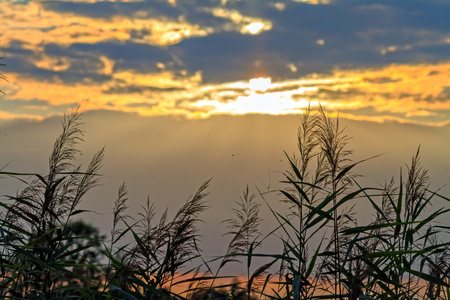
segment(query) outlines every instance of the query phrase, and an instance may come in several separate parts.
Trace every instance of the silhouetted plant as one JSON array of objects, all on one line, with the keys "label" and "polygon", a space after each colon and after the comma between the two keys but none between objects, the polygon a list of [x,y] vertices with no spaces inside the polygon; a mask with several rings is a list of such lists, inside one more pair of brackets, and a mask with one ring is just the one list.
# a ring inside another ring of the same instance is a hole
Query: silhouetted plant
[{"label": "silhouetted plant", "polygon": [[[0,74],[0,79],[3,80],[7,81],[6,77],[1,73]],[[2,67],[7,66],[3,63],[0,63],[0,67]],[[3,90],[0,89],[0,93],[3,93],[4,94]],[[0,57],[0,60],[3,60],[4,58],[5,57]]]},{"label": "silhouetted plant", "polygon": [[[404,183],[401,176],[399,187],[393,187],[393,182],[386,188],[381,189],[383,199],[381,208],[371,195],[365,195],[377,212],[376,221],[366,226],[350,228],[345,230],[345,234],[353,235],[352,246],[364,251],[361,243],[371,240],[376,240],[376,248],[357,257],[371,266],[372,274],[371,279],[365,282],[365,295],[379,299],[411,299],[418,298],[425,286],[422,282],[427,282],[430,292],[421,294],[423,298],[429,298],[435,290],[443,291],[443,287],[449,287],[448,283],[432,268],[438,265],[431,258],[447,251],[449,243],[437,243],[435,239],[439,231],[436,221],[439,216],[448,213],[449,209],[441,208],[431,212],[426,212],[426,208],[432,204],[432,200],[438,195],[429,191],[427,172],[420,165],[419,149],[412,159],[411,165],[407,167],[409,175]],[[425,268],[427,262],[429,269]]]},{"label": "silhouetted plant", "polygon": [[[342,212],[342,206],[353,198],[362,190],[350,191],[351,181],[357,176],[352,173],[352,169],[357,163],[352,164],[349,156],[352,152],[346,149],[348,138],[340,127],[338,118],[332,119],[328,117],[323,107],[319,107],[318,112],[314,114],[312,110],[308,107],[302,115],[298,132],[298,144],[299,156],[287,157],[289,162],[289,170],[285,173],[287,187],[280,192],[291,205],[290,214],[285,217],[273,211],[284,234],[283,242],[284,250],[280,273],[280,282],[287,281],[279,290],[285,289],[288,297],[292,296],[296,299],[309,299],[314,297],[320,290],[324,292],[323,279],[335,286],[331,297],[342,297],[341,284],[341,275],[343,271],[341,263],[343,249],[346,245],[345,240],[340,237],[339,231],[349,215]],[[322,242],[326,239],[324,230],[331,222],[333,233],[325,249],[321,249]],[[313,254],[309,254],[309,250],[312,239],[320,234],[322,237]],[[298,226],[292,221],[298,218]],[[317,268],[316,264],[322,267]]]},{"label": "silhouetted plant", "polygon": [[[286,238],[282,240],[284,248],[283,255],[287,258],[282,261],[280,272],[280,282],[286,281],[287,286],[281,286],[279,291],[286,289],[288,298],[291,292],[295,298],[305,299],[310,297],[314,294],[319,278],[316,273],[312,279],[313,266],[316,261],[318,254],[317,250],[310,258],[309,249],[310,239],[316,232],[317,228],[324,226],[322,216],[315,214],[315,207],[321,207],[319,196],[326,184],[326,180],[324,165],[324,156],[320,149],[319,141],[317,137],[318,124],[319,120],[318,116],[312,114],[312,110],[308,107],[301,116],[298,132],[298,144],[299,156],[289,157],[286,153],[289,163],[289,170],[285,173],[287,188],[280,191],[286,198],[286,202],[290,203],[290,209],[287,218],[278,215],[278,220]],[[294,223],[296,218],[298,223]]]},{"label": "silhouetted plant", "polygon": [[[124,213],[126,208],[126,189],[124,185],[119,189],[119,196],[113,213],[114,217],[111,248],[107,251],[112,269],[107,272],[107,287],[113,295],[132,297],[138,299],[142,298],[175,297],[179,296],[171,292],[171,287],[176,284],[175,279],[183,277],[179,270],[198,256],[200,251],[197,246],[198,232],[197,225],[200,221],[199,214],[207,208],[204,198],[208,195],[205,191],[209,183],[208,179],[198,190],[178,211],[173,220],[169,221],[167,209],[162,215],[159,221],[155,226],[153,220],[155,216],[155,208],[148,198],[138,221],[131,225],[127,223]],[[134,241],[116,249],[113,247],[127,232],[133,236]],[[124,223],[126,229],[118,231],[117,228],[119,221]],[[191,269],[184,272],[190,273],[195,271]],[[116,256],[122,252],[121,258]]]},{"label": "silhouetted plant", "polygon": [[85,172],[81,172],[73,163],[79,153],[76,147],[81,140],[83,134],[80,128],[80,114],[76,111],[63,119],[62,132],[56,141],[49,159],[49,173],[45,176],[38,174],[22,174],[7,172],[2,172],[2,174],[18,177],[18,176],[35,178],[28,185],[25,189],[16,196],[8,196],[11,204],[1,203],[5,210],[2,216],[2,239],[4,265],[2,298],[30,297],[33,295],[50,299],[67,294],[69,290],[75,290],[80,293],[90,293],[86,286],[80,286],[76,283],[90,281],[85,272],[77,275],[76,268],[89,267],[89,262],[75,261],[73,257],[86,254],[87,249],[97,244],[88,244],[82,247],[75,247],[76,243],[85,244],[80,240],[86,237],[78,237],[69,231],[74,229],[71,220],[74,216],[82,212],[76,208],[87,192],[98,184],[98,174],[104,155],[104,149],[100,150],[92,159]]},{"label": "silhouetted plant", "polygon": [[[429,270],[430,275],[447,284],[450,285],[450,246],[448,245],[439,252],[433,253],[427,263]],[[449,288],[437,283],[428,280],[425,295],[430,299],[434,300],[441,299],[448,299],[450,296],[449,292]],[[430,244],[435,245],[439,243],[437,236],[432,236]]]},{"label": "silhouetted plant", "polygon": [[[91,299],[256,299],[260,298],[305,299],[450,299],[449,224],[440,224],[437,219],[447,217],[450,209],[446,207],[435,209],[432,205],[436,197],[448,203],[450,199],[429,190],[428,172],[421,166],[419,148],[413,157],[404,181],[402,171],[397,184],[393,179],[380,188],[360,187],[352,170],[360,162],[352,163],[347,147],[348,139],[337,118],[331,119],[321,106],[316,112],[308,107],[301,117],[298,133],[298,155],[287,156],[289,168],[284,174],[284,188],[277,191],[289,205],[288,212],[279,212],[268,206],[277,222],[276,228],[264,236],[259,232],[260,206],[247,188],[233,210],[235,217],[226,220],[231,238],[226,254],[212,260],[221,262],[217,272],[212,272],[208,261],[201,256],[198,225],[201,221],[200,215],[206,208],[207,180],[171,219],[166,208],[156,221],[156,207],[147,200],[136,220],[127,215],[128,192],[125,184],[120,186],[113,210],[113,221],[110,242],[92,226],[73,219],[84,211],[77,208],[88,191],[97,186],[104,150],[97,152],[84,172],[74,164],[79,152],[77,147],[82,138],[80,115],[77,111],[64,118],[61,135],[57,138],[50,156],[48,174],[0,172],[20,180],[28,186],[15,196],[7,196],[0,203],[0,298],[5,299],[53,299],[62,298]],[[222,266],[246,258],[247,278],[241,283],[238,276],[218,276]],[[353,212],[355,200],[368,202],[373,210],[373,219],[362,225]],[[274,236],[280,239],[280,254],[256,253],[263,241]],[[215,280],[234,277],[231,283],[215,285]],[[190,284],[182,293],[173,289],[184,284]],[[256,257],[269,261],[254,267]],[[260,193],[262,200],[268,203],[266,194]],[[279,271],[271,269],[279,262]],[[257,282],[264,274],[265,280]]]},{"label": "silhouetted plant", "polygon": [[254,284],[269,266],[270,265],[265,265],[258,269],[252,274],[250,270],[255,249],[261,245],[261,241],[259,239],[261,235],[258,228],[262,220],[259,216],[260,208],[260,204],[255,201],[255,194],[249,195],[248,185],[239,202],[236,202],[238,208],[233,208],[235,218],[225,220],[230,231],[226,234],[233,237],[229,244],[227,252],[222,262],[220,267],[224,266],[226,263],[234,261],[240,262],[239,257],[246,256],[247,260],[247,271],[246,288],[239,293],[240,297],[245,296],[249,300],[257,290]]}]

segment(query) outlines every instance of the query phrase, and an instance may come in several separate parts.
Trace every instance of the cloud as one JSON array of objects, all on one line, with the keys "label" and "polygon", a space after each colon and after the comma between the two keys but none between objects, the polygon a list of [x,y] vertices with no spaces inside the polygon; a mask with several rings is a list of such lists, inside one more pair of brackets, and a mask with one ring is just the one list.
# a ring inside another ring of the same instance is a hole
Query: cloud
[{"label": "cloud", "polygon": [[231,10],[222,8],[212,8],[214,9],[206,10],[211,12],[213,16],[221,18],[230,20],[231,22],[230,24],[226,25],[224,29],[227,31],[236,31],[240,32],[244,34],[256,34],[268,30],[272,29],[272,22],[259,18],[251,17],[242,15],[239,11],[235,10]]},{"label": "cloud", "polygon": [[[338,66],[371,66],[389,63],[413,63],[424,61],[436,62],[448,57],[450,36],[447,29],[450,22],[445,18],[439,19],[445,4],[437,2],[424,6],[415,0],[408,6],[393,3],[383,4],[364,4],[353,1],[334,1],[326,5],[310,5],[309,1],[280,1],[274,4],[264,2],[257,5],[240,1],[154,1],[100,1],[30,1],[22,5],[11,2],[0,3],[2,42],[5,48],[11,47],[10,55],[19,57],[21,50],[33,51],[32,58],[25,59],[36,68],[33,72],[39,76],[57,77],[62,80],[81,80],[88,76],[93,81],[103,79],[81,69],[100,64],[98,57],[103,56],[113,61],[116,69],[134,69],[138,72],[154,72],[158,64],[176,71],[201,72],[206,80],[215,83],[259,76],[269,76],[275,78],[294,78],[316,72],[326,72]],[[436,12],[440,22],[434,21]],[[29,65],[20,70],[24,74]],[[64,70],[71,75],[60,75]],[[55,72],[45,72],[38,69]]]},{"label": "cloud", "polygon": [[[450,103],[448,79],[450,75],[450,62],[432,64],[396,65],[376,68],[346,69],[336,69],[330,73],[314,74],[293,79],[257,79],[265,84],[263,88],[255,85],[256,80],[231,81],[218,84],[205,82],[201,73],[179,73],[169,70],[162,70],[151,73],[138,73],[134,71],[124,71],[110,72],[113,63],[106,58],[101,58],[104,62],[101,71],[110,75],[101,83],[88,80],[67,84],[61,81],[48,81],[27,77],[12,73],[7,74],[11,84],[6,90],[5,101],[22,101],[19,103],[41,99],[47,103],[48,109],[38,112],[38,116],[54,111],[53,106],[63,108],[74,107],[81,104],[83,110],[96,110],[101,109],[134,112],[147,116],[166,115],[184,116],[190,118],[201,118],[221,114],[237,115],[244,114],[269,114],[278,115],[299,113],[308,105],[324,104],[333,112],[341,112],[344,117],[355,119],[364,119],[373,121],[392,120],[430,125],[443,125],[450,119]],[[24,114],[24,108],[18,105],[16,112]]]},{"label": "cloud", "polygon": [[[265,93],[261,94],[251,90],[250,86],[243,92],[235,95],[235,101],[230,101],[230,94],[225,102],[221,102],[216,99],[203,99],[194,103],[194,107],[204,107],[209,114],[267,113],[276,114],[297,113],[310,103],[321,103],[336,111],[353,111],[355,114],[353,118],[365,118],[373,120],[402,120],[402,122],[415,122],[443,124],[449,117],[450,99],[447,94],[448,90],[447,81],[450,74],[450,63],[442,63],[435,65],[394,65],[377,69],[335,70],[332,75],[316,75],[315,77],[298,80],[289,80],[282,82],[273,82],[271,87]],[[370,108],[364,112],[372,115],[357,115],[364,108]],[[349,118],[351,113],[346,114]]]},{"label": "cloud", "polygon": [[256,29],[249,30],[248,26],[255,23],[263,25],[257,32],[271,29],[271,22],[261,18],[243,15],[239,11],[225,8],[213,7],[207,5],[199,7],[196,3],[174,5],[166,1],[120,1],[116,2],[108,1],[44,1],[38,2],[30,1],[23,5],[18,5],[13,2],[6,2],[0,3],[0,14],[4,22],[0,22],[0,29],[3,33],[2,42],[7,45],[13,40],[19,40],[27,43],[29,48],[34,48],[40,44],[55,43],[62,45],[68,45],[76,43],[94,43],[111,40],[131,41],[153,45],[164,46],[177,43],[184,39],[199,36],[205,36],[214,32],[225,31],[235,31],[245,33],[251,33]]},{"label": "cloud", "polygon": [[0,2],[0,14],[3,20],[0,25],[3,34],[2,42],[7,45],[13,40],[19,40],[25,43],[29,49],[34,49],[39,45],[51,43],[57,43],[61,45],[68,45],[76,43],[95,43],[108,40],[131,41],[156,45],[166,45],[176,43],[188,37],[206,35],[212,30],[185,21],[182,15],[172,18],[166,9],[161,14],[153,9],[148,10],[132,9],[117,10],[117,6],[111,2],[81,3],[50,1],[45,1],[41,3],[31,1],[25,5],[15,5],[9,2]]},{"label": "cloud", "polygon": [[[440,124],[448,118],[448,52],[450,45],[448,30],[450,22],[443,11],[450,5],[436,0],[425,4],[414,0],[409,3],[362,3],[358,1],[303,1],[281,0],[277,2],[213,1],[186,0],[182,1],[56,1],[0,2],[0,28],[8,66],[5,72],[10,82],[4,89],[6,94],[0,103],[18,101],[15,114],[29,114],[35,109],[38,116],[60,113],[61,109],[82,104],[85,110],[105,109],[139,113],[143,115],[180,115],[193,118],[221,114],[261,113],[282,114],[299,113],[307,102],[320,102],[356,118],[398,118],[405,121]],[[271,78],[270,84],[263,89],[252,88],[249,80],[260,78]],[[46,107],[31,104],[26,107],[20,103],[36,99],[46,101]]]}]

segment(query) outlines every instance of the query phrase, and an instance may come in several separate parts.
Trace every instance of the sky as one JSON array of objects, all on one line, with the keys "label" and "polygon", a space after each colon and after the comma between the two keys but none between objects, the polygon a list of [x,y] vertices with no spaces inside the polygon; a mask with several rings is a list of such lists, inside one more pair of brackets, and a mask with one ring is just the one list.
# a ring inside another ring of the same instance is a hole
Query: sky
[{"label": "sky", "polygon": [[[332,116],[338,115],[348,127],[357,160],[383,153],[375,162],[369,161],[360,171],[371,182],[378,183],[397,175],[420,144],[423,157],[437,188],[449,183],[450,157],[448,150],[450,145],[450,0],[365,1],[357,0],[125,0],[119,1],[71,0],[38,1],[30,0],[2,0],[0,4],[0,42],[2,62],[7,65],[0,70],[8,81],[0,81],[0,142],[0,163],[10,171],[44,172],[52,144],[59,132],[62,116],[79,106],[85,117],[86,142],[82,147],[87,157],[106,145],[105,178],[103,184],[84,205],[100,212],[89,220],[106,229],[116,192],[122,181],[128,182],[131,197],[131,209],[137,211],[148,195],[163,210],[166,204],[174,210],[206,180],[211,178],[211,208],[207,220],[216,220],[218,212],[228,209],[239,197],[246,185],[263,189],[273,186],[287,165],[283,151],[295,153],[298,117],[308,105],[324,105]],[[0,182],[6,194],[17,187],[10,182]],[[205,237],[211,238],[221,225],[207,227]]]}]

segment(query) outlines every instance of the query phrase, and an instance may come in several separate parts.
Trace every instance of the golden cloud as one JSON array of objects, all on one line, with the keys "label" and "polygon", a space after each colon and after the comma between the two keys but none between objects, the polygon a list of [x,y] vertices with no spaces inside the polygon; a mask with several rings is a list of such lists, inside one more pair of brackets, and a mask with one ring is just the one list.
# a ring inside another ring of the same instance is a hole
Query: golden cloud
[{"label": "golden cloud", "polygon": [[0,109],[0,119],[5,120],[23,119],[36,120],[41,120],[45,119],[43,117],[29,114],[14,114],[9,112],[1,111]]},{"label": "golden cloud", "polygon": [[[42,99],[48,102],[48,114],[52,113],[52,105],[82,105],[82,110],[104,109],[138,113],[142,115],[178,115],[190,118],[203,118],[219,114],[228,114],[235,115],[258,113],[265,114],[298,114],[308,105],[324,104],[332,112],[339,112],[342,117],[379,122],[387,121],[408,122],[435,126],[447,124],[450,119],[450,62],[443,62],[435,64],[392,65],[379,68],[365,69],[336,70],[326,75],[315,74],[297,79],[273,81],[268,78],[251,79],[219,84],[203,84],[201,73],[179,75],[163,68],[158,72],[145,74],[126,71],[113,73],[114,61],[105,57],[100,57],[103,67],[99,68],[98,73],[111,75],[111,79],[101,84],[87,80],[77,84],[69,85],[56,80],[48,81],[25,77],[12,73],[6,74],[10,82],[6,89],[5,101]],[[65,64],[48,59],[40,62],[42,67],[54,69]],[[18,109],[18,114],[24,114]]]},{"label": "golden cloud", "polygon": [[[231,20],[221,28],[216,28],[189,23],[182,15],[176,18],[149,15],[147,11],[136,11],[133,16],[128,17],[122,16],[112,16],[108,18],[92,18],[67,12],[63,13],[46,10],[44,5],[36,1],[31,1],[24,5],[16,5],[11,2],[0,2],[0,32],[2,32],[2,44],[7,46],[14,40],[23,42],[28,49],[39,52],[39,47],[45,44],[54,43],[65,46],[75,43],[96,43],[109,40],[131,41],[159,46],[165,46],[177,43],[187,38],[209,35],[217,30],[236,31],[246,34],[256,34],[272,28],[271,22],[260,18],[245,16],[237,11],[217,8],[205,10],[215,16]],[[94,1],[81,0],[77,1],[90,3]],[[134,34],[138,31],[142,34]]]},{"label": "golden cloud", "polygon": [[270,30],[272,27],[271,21],[260,18],[245,16],[239,12],[235,10],[231,10],[223,8],[215,8],[204,10],[211,12],[214,16],[230,20],[232,22],[224,28],[228,31],[239,31],[244,34],[258,34],[264,31]]},{"label": "golden cloud", "polygon": [[[95,3],[99,1],[97,0],[59,0],[57,1],[64,2],[70,2],[87,3]],[[144,0],[103,0],[101,1],[108,2],[141,2]]]},{"label": "golden cloud", "polygon": [[[161,46],[177,43],[186,38],[194,36],[204,36],[211,33],[214,29],[189,23],[182,17],[175,19],[148,16],[146,12],[137,12],[131,17],[116,16],[109,19],[92,18],[76,15],[72,13],[59,13],[46,10],[40,3],[31,1],[26,5],[15,5],[9,2],[0,2],[0,30],[2,34],[2,45],[8,45],[14,40],[22,41],[33,51],[39,45],[50,43],[57,43],[64,46],[76,43],[95,43],[112,39],[119,40],[132,40],[138,42]],[[136,31],[141,31],[146,33],[137,37],[132,34]]]},{"label": "golden cloud", "polygon": [[[247,93],[235,94],[235,101],[229,101],[231,95],[227,95],[228,101],[219,101],[215,99],[202,99],[191,104],[198,108],[205,108],[203,116],[214,114],[266,113],[275,114],[297,113],[309,103],[321,103],[326,105],[329,109],[339,111],[355,111],[363,109],[373,110],[372,115],[361,115],[357,117],[373,121],[390,120],[428,124],[443,124],[447,121],[438,121],[430,122],[428,117],[440,116],[439,120],[444,119],[450,119],[450,92],[444,93],[449,87],[448,79],[450,75],[450,63],[444,62],[439,64],[393,65],[376,69],[336,70],[329,76],[314,75],[298,80],[291,80],[280,82],[272,82],[271,87],[266,89],[263,94],[251,89],[251,83],[237,82],[229,85],[230,89],[237,87],[243,88]],[[346,116],[350,117],[353,115],[347,112]]]},{"label": "golden cloud", "polygon": [[65,57],[60,57],[56,58],[46,55],[42,53],[37,57],[35,57],[29,58],[29,61],[37,67],[41,69],[59,72],[64,71],[69,69],[71,65],[71,62],[69,58]]},{"label": "golden cloud", "polygon": [[295,2],[301,2],[315,5],[322,4],[330,4],[331,2],[331,0],[292,0]]}]

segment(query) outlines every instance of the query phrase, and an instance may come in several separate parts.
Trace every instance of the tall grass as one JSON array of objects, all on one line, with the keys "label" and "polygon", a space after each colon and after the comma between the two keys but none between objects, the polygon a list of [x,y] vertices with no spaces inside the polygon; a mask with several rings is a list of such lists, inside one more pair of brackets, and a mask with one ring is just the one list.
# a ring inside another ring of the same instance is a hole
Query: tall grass
[{"label": "tall grass", "polygon": [[[347,148],[348,137],[340,126],[338,118],[330,119],[322,106],[315,114],[308,108],[302,116],[298,133],[298,155],[288,156],[289,169],[286,173],[285,188],[279,191],[286,202],[290,203],[290,213],[284,214],[272,210],[282,232],[281,241],[284,248],[278,282],[281,286],[273,292],[279,297],[299,299],[334,298],[412,299],[416,298],[431,299],[448,299],[449,262],[448,257],[449,243],[438,239],[448,240],[448,227],[438,224],[438,218],[448,214],[449,209],[443,208],[427,211],[435,198],[449,199],[428,190],[429,179],[420,162],[419,148],[407,168],[407,180],[400,175],[398,187],[393,179],[383,187],[371,188],[358,186],[357,176],[353,171],[360,162],[352,162],[350,158],[352,151]],[[374,211],[374,220],[360,227],[353,211],[356,202],[367,201]],[[313,246],[316,251],[309,251]]]},{"label": "tall grass", "polygon": [[[448,217],[450,208],[433,206],[437,197],[447,203],[449,199],[429,189],[430,179],[420,160],[420,148],[413,156],[405,171],[401,170],[398,180],[392,179],[378,187],[363,187],[358,184],[355,170],[360,162],[351,161],[352,151],[348,147],[349,138],[337,118],[330,118],[323,106],[315,110],[309,108],[301,115],[298,133],[298,152],[292,155],[285,154],[289,163],[279,190],[269,193],[251,194],[248,187],[230,212],[233,216],[224,220],[229,232],[223,238],[230,238],[227,250],[211,260],[202,253],[199,225],[202,221],[201,214],[206,210],[209,181],[205,182],[175,213],[165,210],[159,213],[148,199],[137,216],[127,215],[128,191],[125,184],[120,186],[112,210],[112,229],[108,238],[91,226],[75,219],[86,212],[78,209],[86,194],[99,183],[104,150],[98,151],[84,171],[75,162],[79,154],[78,145],[83,139],[81,115],[76,111],[63,119],[61,133],[54,144],[47,174],[0,172],[22,182],[26,187],[15,196],[2,196],[0,217],[0,298],[5,299],[217,299],[256,299],[260,298],[295,299],[450,299],[450,259],[449,226],[438,222]],[[267,233],[261,233],[260,211],[262,203],[266,203],[278,225]],[[372,210],[373,219],[362,223],[352,210],[357,202],[365,202]],[[245,277],[220,275],[224,266],[243,262],[246,272]],[[264,253],[264,242],[278,240],[279,253]],[[278,199],[288,205],[279,209]]]},{"label": "tall grass", "polygon": [[[282,285],[286,292],[287,298],[292,296],[296,299],[307,299],[315,296],[322,291],[326,291],[324,282],[333,283],[333,297],[342,299],[342,259],[341,251],[344,244],[339,231],[349,216],[341,207],[356,196],[358,192],[349,193],[352,181],[357,176],[351,172],[356,163],[352,163],[349,156],[353,152],[347,149],[348,138],[339,123],[338,119],[333,120],[328,117],[324,108],[320,107],[316,114],[308,107],[301,118],[298,134],[298,155],[290,156],[286,154],[289,162],[289,169],[285,174],[286,189],[279,190],[287,202],[291,204],[290,214],[283,216],[277,212],[273,212],[285,234],[282,238],[284,254],[288,259],[283,259],[280,274],[285,279]],[[313,238],[321,235],[319,247],[311,254],[310,249]],[[331,226],[332,232],[331,236],[326,236],[326,228]],[[325,241],[324,249],[320,248]]]},{"label": "tall grass", "polygon": [[[0,80],[4,80],[7,81],[6,77],[1,73],[0,74]],[[5,65],[4,63],[0,63],[0,67],[4,67]],[[0,89],[0,93],[3,93],[4,94],[3,90]],[[0,60],[4,59],[4,57],[0,57]]]},{"label": "tall grass", "polygon": [[[125,213],[126,203],[126,189],[124,185],[119,189],[119,196],[116,202],[114,212],[113,237],[110,248],[106,250],[110,262],[106,276],[107,287],[114,296],[135,299],[145,299],[155,297],[178,297],[178,295],[172,292],[172,287],[184,276],[180,272],[180,268],[201,255],[197,245],[198,233],[199,214],[207,208],[204,199],[207,195],[205,191],[210,181],[206,181],[198,190],[178,211],[173,219],[169,220],[167,209],[154,225],[155,209],[148,199],[139,216],[139,219],[132,224],[128,224]],[[128,233],[132,235],[133,241],[123,246],[115,247],[116,243]],[[118,222],[123,222],[125,230],[117,231]],[[184,270],[187,274],[193,273],[195,269]]]},{"label": "tall grass", "polygon": [[[82,141],[83,132],[79,128],[81,124],[80,115],[76,112],[63,119],[61,134],[56,141],[49,159],[49,169],[47,175],[33,174],[22,174],[6,172],[1,173],[19,178],[31,178],[30,182],[21,179],[27,186],[15,196],[7,196],[8,201],[2,201],[3,210],[1,216],[1,259],[2,263],[1,274],[3,288],[1,292],[2,298],[20,298],[39,297],[49,299],[64,296],[67,290],[67,286],[73,281],[75,290],[81,294],[89,293],[89,286],[92,282],[87,271],[80,274],[76,271],[83,267],[90,268],[92,261],[87,261],[84,251],[97,244],[94,237],[94,243],[89,242],[90,236],[86,241],[74,231],[75,227],[71,222],[74,216],[83,213],[77,207],[87,192],[98,184],[98,171],[100,170],[104,154],[103,148],[94,155],[86,170],[82,172],[79,166],[75,166],[73,162],[79,152],[77,148],[78,143]],[[75,287],[80,282],[88,285],[83,287]],[[78,243],[84,246],[75,247]]]}]

